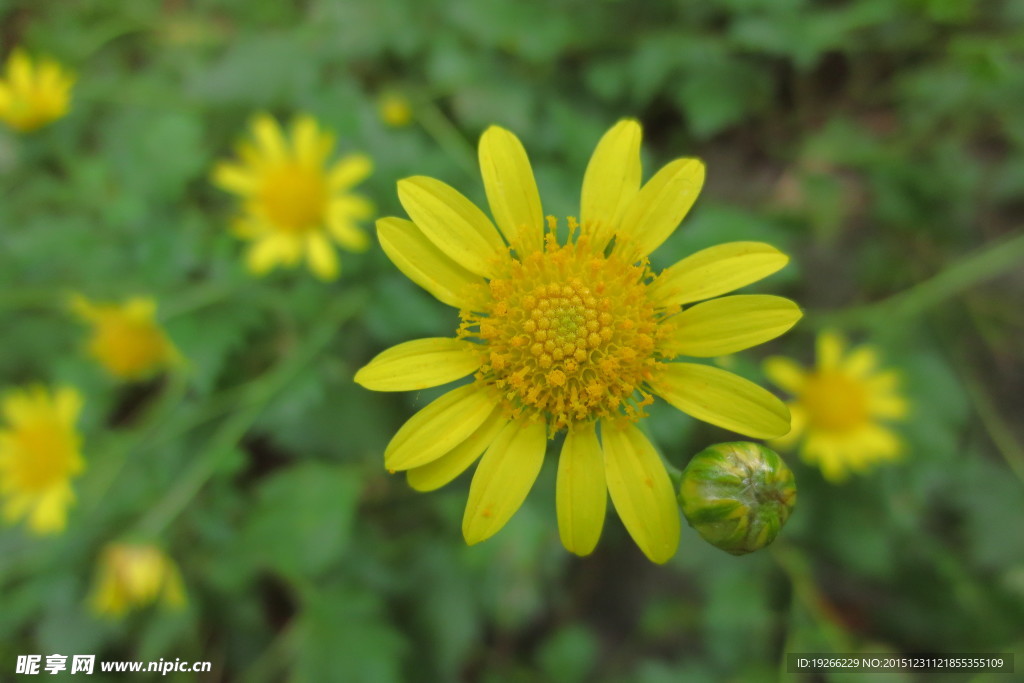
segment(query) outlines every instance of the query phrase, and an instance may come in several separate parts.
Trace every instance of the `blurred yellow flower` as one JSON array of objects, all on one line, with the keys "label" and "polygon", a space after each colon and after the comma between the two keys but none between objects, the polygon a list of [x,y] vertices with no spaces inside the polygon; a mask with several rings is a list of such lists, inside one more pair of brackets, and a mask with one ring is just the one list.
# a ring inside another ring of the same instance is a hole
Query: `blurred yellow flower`
[{"label": "blurred yellow flower", "polygon": [[3,76],[0,80],[0,119],[17,131],[30,132],[64,116],[68,110],[74,77],[56,62],[45,57],[34,64],[26,52],[20,48],[14,50],[7,60]]},{"label": "blurred yellow flower", "polygon": [[182,578],[176,564],[156,546],[140,544],[110,543],[104,549],[100,557],[97,577],[91,599],[91,606],[97,614],[118,618],[133,607],[142,607],[153,603],[160,599],[165,605],[176,608],[184,606],[186,599]]},{"label": "blurred yellow flower", "polygon": [[593,551],[602,530],[608,494],[632,538],[653,562],[666,562],[675,552],[680,534],[679,511],[667,471],[653,445],[636,425],[655,394],[696,418],[754,437],[776,437],[789,431],[789,410],[769,392],[727,371],[701,364],[671,362],[679,356],[716,357],[760,344],[786,332],[802,315],[794,302],[770,295],[740,295],[719,298],[682,309],[683,305],[720,296],[782,269],[789,258],[765,243],[735,242],[702,250],[657,274],[647,258],[675,229],[697,198],[704,179],[704,165],[697,159],[672,160],[641,187],[640,124],[623,119],[602,137],[584,174],[579,222],[570,216],[566,239],[559,241],[554,217],[545,217],[527,153],[515,134],[498,127],[489,127],[479,142],[480,167],[494,222],[457,190],[436,179],[418,176],[398,182],[398,197],[413,221],[387,217],[376,222],[380,243],[397,268],[440,300],[459,309],[462,321],[455,337],[411,340],[383,352],[355,375],[357,383],[377,391],[404,391],[436,386],[473,374],[474,380],[441,396],[409,419],[385,449],[385,467],[406,472],[411,487],[424,491],[444,486],[482,457],[473,477],[462,527],[467,544],[478,543],[499,531],[521,505],[539,473],[549,438],[563,429],[568,431],[558,463],[557,506],[560,534],[566,549],[583,556]]},{"label": "blurred yellow flower", "polygon": [[413,111],[408,99],[403,95],[393,92],[382,94],[378,101],[378,111],[381,118],[387,125],[394,127],[403,127],[408,125],[412,121],[413,115]]},{"label": "blurred yellow flower", "polygon": [[70,481],[85,468],[80,452],[81,437],[74,427],[83,402],[79,393],[72,388],[61,388],[52,393],[44,387],[35,386],[26,389],[14,390],[3,401],[2,410],[7,426],[0,430],[0,494],[3,498],[3,515],[6,522],[13,523],[22,518],[27,518],[28,526],[35,534],[59,533],[65,527],[67,508],[75,498]]},{"label": "blurred yellow flower", "polygon": [[312,117],[300,116],[293,123],[289,141],[275,120],[268,115],[258,115],[252,125],[254,141],[241,142],[238,147],[239,162],[221,162],[214,169],[213,180],[216,185],[244,198],[242,216],[233,224],[236,236],[253,243],[248,252],[247,261],[251,273],[262,275],[279,265],[294,266],[305,257],[312,272],[322,280],[332,280],[339,275],[339,262],[329,237],[349,251],[362,251],[368,247],[368,238],[356,222],[372,216],[373,206],[365,198],[349,192],[350,188],[368,176],[372,169],[371,159],[361,154],[349,155],[328,167],[326,163],[334,147],[334,136],[322,131]]},{"label": "blurred yellow flower", "polygon": [[823,475],[832,482],[842,482],[852,472],[861,473],[874,463],[897,459],[902,451],[901,441],[882,421],[905,418],[909,406],[899,391],[899,375],[896,371],[880,369],[877,350],[865,344],[846,351],[844,339],[837,333],[829,331],[819,335],[817,341],[817,367],[807,371],[792,359],[771,356],[764,363],[764,371],[775,384],[794,395],[794,400],[789,405],[792,417],[792,430],[785,436],[772,442],[782,448],[789,448],[802,438],[800,453],[804,460],[821,468]]},{"label": "blurred yellow flower", "polygon": [[123,380],[144,379],[178,362],[181,356],[155,319],[157,304],[153,299],[139,297],[133,298],[120,305],[94,303],[79,295],[75,295],[71,302],[72,311],[92,326],[92,335],[88,344],[88,353],[95,359],[113,376]]}]

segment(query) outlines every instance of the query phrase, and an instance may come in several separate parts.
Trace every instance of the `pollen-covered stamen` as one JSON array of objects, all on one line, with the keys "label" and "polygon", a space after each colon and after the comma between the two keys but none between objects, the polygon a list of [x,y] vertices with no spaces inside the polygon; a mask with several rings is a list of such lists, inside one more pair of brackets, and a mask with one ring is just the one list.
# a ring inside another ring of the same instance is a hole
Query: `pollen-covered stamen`
[{"label": "pollen-covered stamen", "polygon": [[841,373],[819,371],[808,376],[803,392],[802,398],[809,415],[810,422],[817,427],[836,432],[848,432],[869,422],[868,401],[863,384]]},{"label": "pollen-covered stamen", "polygon": [[545,420],[554,431],[575,422],[622,416],[636,419],[652,400],[643,387],[656,373],[661,340],[669,334],[669,323],[647,298],[648,270],[646,264],[633,264],[592,247],[586,233],[580,234],[575,219],[569,218],[570,236],[567,245],[557,244],[554,221],[551,217],[544,251],[527,255],[522,261],[510,258],[506,274],[489,282],[493,304],[480,314],[464,312],[460,336],[479,339],[484,357],[477,379],[497,388],[512,416]]},{"label": "pollen-covered stamen", "polygon": [[296,163],[284,163],[268,172],[260,193],[263,209],[272,223],[285,231],[297,232],[319,225],[322,221],[327,198],[327,188],[323,173],[315,169]]}]

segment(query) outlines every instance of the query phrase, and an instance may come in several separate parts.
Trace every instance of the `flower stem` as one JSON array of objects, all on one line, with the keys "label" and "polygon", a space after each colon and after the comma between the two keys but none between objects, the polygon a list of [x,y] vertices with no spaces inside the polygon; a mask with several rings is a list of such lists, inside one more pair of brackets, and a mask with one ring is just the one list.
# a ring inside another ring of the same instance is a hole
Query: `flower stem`
[{"label": "flower stem", "polygon": [[416,118],[425,130],[452,159],[472,175],[477,173],[476,153],[473,147],[465,138],[460,131],[433,101],[423,97],[416,104],[417,111]]},{"label": "flower stem", "polygon": [[188,314],[207,307],[229,298],[243,288],[246,284],[236,281],[225,282],[213,282],[197,286],[185,292],[182,296],[168,299],[161,307],[161,319],[165,321]]},{"label": "flower stem", "polygon": [[807,316],[807,323],[818,329],[833,326],[863,326],[890,325],[893,320],[902,320],[919,315],[932,307],[960,294],[979,284],[1019,267],[1024,258],[1024,233],[996,243],[987,245],[951,264],[935,275],[903,291],[875,303],[852,307],[841,311],[812,313]]},{"label": "flower stem", "polygon": [[965,371],[962,375],[962,379],[971,398],[971,403],[997,449],[1019,480],[1024,484],[1024,447],[1019,443],[1010,427],[999,413],[994,402],[980,381],[970,372]]},{"label": "flower stem", "polygon": [[252,427],[268,403],[282,391],[334,337],[338,327],[350,318],[360,309],[365,297],[364,292],[356,291],[340,299],[326,312],[318,325],[310,331],[303,344],[252,385],[240,402],[243,406],[227,419],[184,475],[136,526],[142,534],[158,536],[187,506],[207,482],[231,456],[244,436]]}]

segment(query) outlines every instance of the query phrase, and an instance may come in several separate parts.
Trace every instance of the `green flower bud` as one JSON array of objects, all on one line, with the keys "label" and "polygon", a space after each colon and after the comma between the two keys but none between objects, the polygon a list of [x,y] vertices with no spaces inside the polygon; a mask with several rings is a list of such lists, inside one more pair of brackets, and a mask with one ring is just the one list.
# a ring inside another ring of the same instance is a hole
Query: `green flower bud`
[{"label": "green flower bud", "polygon": [[752,442],[731,442],[712,445],[694,456],[683,472],[680,485],[679,500],[687,522],[709,543],[735,555],[740,555],[755,551],[772,543],[787,520],[796,502],[797,492],[792,471],[774,451]]}]

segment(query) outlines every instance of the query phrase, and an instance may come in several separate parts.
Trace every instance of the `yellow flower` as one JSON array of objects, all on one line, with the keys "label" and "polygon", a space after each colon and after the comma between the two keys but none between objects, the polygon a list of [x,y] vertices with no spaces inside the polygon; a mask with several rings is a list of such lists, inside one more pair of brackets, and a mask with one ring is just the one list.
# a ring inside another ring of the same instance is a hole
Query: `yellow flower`
[{"label": "yellow flower", "polygon": [[53,60],[44,58],[35,65],[23,49],[15,49],[8,58],[4,74],[0,81],[0,118],[17,131],[30,132],[64,116],[68,109],[74,77]]},{"label": "yellow flower", "polygon": [[81,437],[74,428],[83,400],[75,389],[62,388],[52,393],[42,386],[12,391],[5,399],[2,408],[7,427],[0,430],[0,493],[4,498],[3,516],[9,524],[27,516],[29,528],[36,534],[56,533],[65,527],[67,508],[75,498],[69,481],[85,467],[80,452]]},{"label": "yellow flower", "polygon": [[765,360],[764,371],[775,384],[794,395],[794,401],[789,404],[792,416],[792,430],[784,438],[774,441],[779,447],[789,448],[802,437],[801,456],[808,463],[817,465],[829,481],[842,482],[852,472],[862,472],[875,463],[897,459],[903,449],[899,438],[883,424],[883,420],[900,419],[907,415],[908,405],[900,393],[898,373],[880,369],[878,354],[871,346],[863,345],[845,352],[843,339],[835,332],[824,332],[817,338],[817,367],[809,372],[789,358],[773,357]]},{"label": "yellow flower", "polygon": [[180,356],[175,348],[155,319],[157,303],[149,298],[133,298],[120,305],[94,303],[77,294],[72,300],[71,309],[82,319],[92,326],[92,333],[87,350],[112,376],[125,380],[145,379],[153,374],[178,362]]},{"label": "yellow flower", "polygon": [[142,607],[153,603],[160,599],[168,606],[178,608],[184,606],[186,599],[181,575],[175,563],[158,548],[152,545],[113,543],[105,547],[100,557],[98,573],[91,599],[91,606],[97,614],[118,617],[133,607]]},{"label": "yellow flower", "polygon": [[569,217],[567,239],[557,240],[555,218],[545,220],[530,163],[521,142],[509,131],[493,126],[481,136],[479,156],[486,194],[496,224],[457,190],[433,178],[413,177],[398,182],[398,197],[413,221],[387,217],[376,222],[384,251],[401,271],[440,300],[459,309],[462,321],[455,337],[412,340],[385,351],[358,372],[355,381],[377,391],[415,390],[440,385],[473,373],[473,381],[450,391],[416,413],[396,434],[385,451],[386,468],[405,471],[412,487],[426,492],[448,483],[482,456],[471,485],[462,529],[470,545],[496,534],[521,505],[541,468],[548,438],[567,429],[557,474],[557,510],[561,539],[568,550],[584,556],[593,550],[602,530],[608,494],[630,535],[651,560],[664,563],[675,553],[680,532],[679,512],[667,470],[652,444],[635,424],[655,394],[698,419],[755,437],[776,437],[789,431],[789,414],[784,404],[762,388],[727,371],[701,364],[673,362],[678,356],[715,357],[760,344],[788,330],[802,314],[792,301],[767,295],[729,295],[682,309],[682,305],[716,297],[758,280],[782,268],[789,258],[765,243],[735,242],[700,251],[658,274],[649,267],[648,257],[676,228],[697,197],[704,178],[704,165],[694,158],[671,161],[641,188],[640,125],[623,119],[602,137],[583,178],[580,221]]},{"label": "yellow flower", "polygon": [[239,162],[222,162],[214,169],[213,180],[220,188],[244,197],[242,216],[235,222],[234,231],[238,237],[253,242],[246,257],[251,273],[262,275],[279,265],[294,266],[305,256],[311,271],[322,280],[335,279],[339,272],[338,259],[329,237],[349,251],[363,251],[368,245],[367,237],[356,221],[372,216],[373,206],[364,198],[349,192],[350,188],[369,175],[372,165],[368,157],[358,154],[348,155],[328,168],[326,162],[334,147],[334,136],[321,131],[316,121],[308,116],[298,117],[293,124],[290,141],[286,139],[278,123],[268,115],[259,115],[252,124],[254,142],[242,142],[238,147]]},{"label": "yellow flower", "polygon": [[404,96],[398,93],[391,92],[381,96],[378,101],[378,111],[381,118],[387,125],[394,127],[403,127],[409,124],[412,120],[413,112],[408,99]]}]

